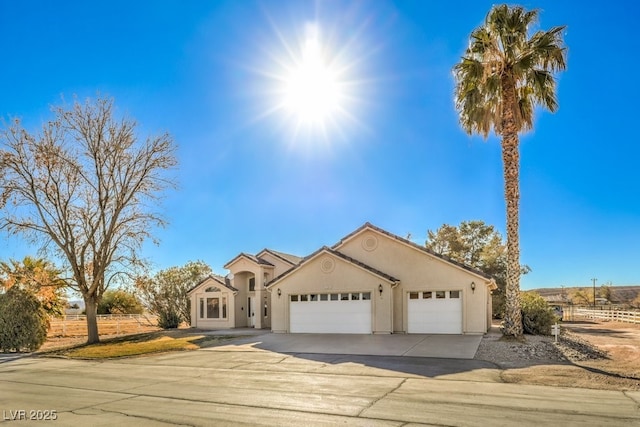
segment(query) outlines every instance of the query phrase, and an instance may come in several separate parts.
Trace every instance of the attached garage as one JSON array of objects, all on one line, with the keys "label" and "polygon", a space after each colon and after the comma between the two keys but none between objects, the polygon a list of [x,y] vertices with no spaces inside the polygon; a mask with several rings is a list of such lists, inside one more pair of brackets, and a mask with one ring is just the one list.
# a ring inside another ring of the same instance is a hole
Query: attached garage
[{"label": "attached garage", "polygon": [[408,292],[407,295],[408,300],[407,305],[408,333],[439,334],[460,334],[463,332],[462,325],[462,292],[458,290],[438,290],[436,291],[430,291]]},{"label": "attached garage", "polygon": [[290,333],[325,333],[368,334],[372,333],[372,315],[371,292],[350,292],[344,293],[298,294],[289,294]]}]

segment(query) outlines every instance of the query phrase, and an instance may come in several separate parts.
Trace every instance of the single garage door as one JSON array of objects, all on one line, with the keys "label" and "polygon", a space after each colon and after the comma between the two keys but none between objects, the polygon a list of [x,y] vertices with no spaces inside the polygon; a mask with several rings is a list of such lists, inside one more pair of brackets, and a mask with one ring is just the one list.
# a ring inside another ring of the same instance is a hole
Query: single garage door
[{"label": "single garage door", "polygon": [[443,334],[462,334],[462,304],[461,291],[421,291],[421,292],[408,292],[408,333]]},{"label": "single garage door", "polygon": [[371,322],[371,315],[372,309],[370,292],[352,292],[346,293],[298,294],[290,295],[290,333],[363,333],[368,334],[372,332]]}]

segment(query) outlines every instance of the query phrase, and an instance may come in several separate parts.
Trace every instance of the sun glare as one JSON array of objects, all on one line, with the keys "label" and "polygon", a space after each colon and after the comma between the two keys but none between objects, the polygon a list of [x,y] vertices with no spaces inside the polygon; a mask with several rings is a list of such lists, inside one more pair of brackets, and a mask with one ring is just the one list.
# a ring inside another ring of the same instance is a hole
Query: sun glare
[{"label": "sun glare", "polygon": [[260,117],[275,115],[280,119],[280,126],[291,135],[291,140],[298,146],[305,140],[316,142],[323,140],[328,143],[338,138],[345,139],[352,126],[362,126],[357,117],[355,109],[362,101],[357,92],[363,81],[356,79],[358,62],[360,58],[352,49],[360,42],[353,38],[347,40],[334,30],[327,35],[322,33],[319,23],[306,23],[302,37],[296,37],[295,31],[286,32],[275,24],[273,28],[279,42],[271,52],[272,65],[266,67],[264,73],[268,78],[269,106]]},{"label": "sun glare", "polygon": [[312,36],[305,41],[300,60],[291,68],[289,75],[285,77],[284,106],[288,113],[297,116],[300,122],[309,123],[323,122],[338,110],[340,101],[339,83],[335,71],[331,69],[324,56],[321,45],[316,37]]}]

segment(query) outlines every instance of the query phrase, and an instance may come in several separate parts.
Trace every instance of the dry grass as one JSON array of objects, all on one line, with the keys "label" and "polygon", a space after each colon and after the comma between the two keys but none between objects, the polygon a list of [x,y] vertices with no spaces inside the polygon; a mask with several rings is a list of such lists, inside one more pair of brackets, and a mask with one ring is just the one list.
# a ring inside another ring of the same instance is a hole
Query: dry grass
[{"label": "dry grass", "polygon": [[82,359],[105,359],[138,356],[163,352],[192,350],[213,345],[233,337],[225,336],[194,335],[179,330],[163,331],[133,335],[106,340],[98,344],[82,345],[58,350],[48,353],[52,355]]}]

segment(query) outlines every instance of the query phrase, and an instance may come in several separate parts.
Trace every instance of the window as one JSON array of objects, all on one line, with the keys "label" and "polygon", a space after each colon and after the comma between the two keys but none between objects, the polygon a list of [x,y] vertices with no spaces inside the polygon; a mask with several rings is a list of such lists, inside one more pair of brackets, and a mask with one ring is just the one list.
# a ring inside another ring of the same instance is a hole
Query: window
[{"label": "window", "polygon": [[207,319],[227,319],[227,298],[223,296],[221,297],[215,297],[199,298],[199,312],[200,318]]},{"label": "window", "polygon": [[301,302],[305,302],[308,301],[308,295],[304,294],[306,295],[300,295],[300,300]]},{"label": "window", "polygon": [[348,301],[349,299],[349,295],[348,293],[346,294],[339,294],[341,295],[340,300],[344,301]]},{"label": "window", "polygon": [[290,295],[290,301],[293,302],[297,302],[298,300],[298,295]]},{"label": "window", "polygon": [[371,298],[371,293],[369,292],[366,292],[362,293],[362,299],[365,300],[370,300]]},{"label": "window", "polygon": [[314,294],[311,294],[310,297],[310,301],[318,301],[318,295]]},{"label": "window", "polygon": [[431,299],[432,297],[432,292],[430,291],[426,291],[424,292],[423,293],[423,299]]},{"label": "window", "polygon": [[409,299],[418,299],[418,294],[420,293],[416,292],[410,292],[409,295]]},{"label": "window", "polygon": [[207,298],[207,318],[219,318],[220,316],[219,298]]},{"label": "window", "polygon": [[460,298],[460,291],[450,291],[450,298]]},{"label": "window", "polygon": [[360,298],[360,294],[358,293],[352,293],[351,296],[351,300],[359,300]]},{"label": "window", "polygon": [[328,296],[330,295],[326,294],[320,294],[320,301],[328,301]]},{"label": "window", "polygon": [[446,292],[444,291],[437,291],[435,292],[436,296],[436,299],[444,299],[446,296]]},{"label": "window", "polygon": [[249,291],[254,291],[255,289],[255,277],[249,279]]},{"label": "window", "polygon": [[339,294],[331,294],[330,298],[332,302],[333,301],[338,301],[339,299]]}]

